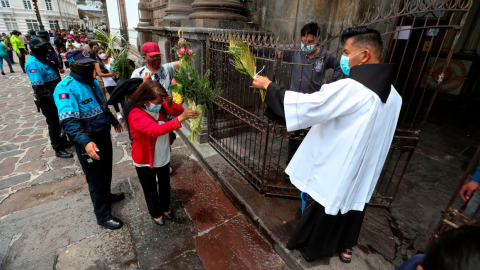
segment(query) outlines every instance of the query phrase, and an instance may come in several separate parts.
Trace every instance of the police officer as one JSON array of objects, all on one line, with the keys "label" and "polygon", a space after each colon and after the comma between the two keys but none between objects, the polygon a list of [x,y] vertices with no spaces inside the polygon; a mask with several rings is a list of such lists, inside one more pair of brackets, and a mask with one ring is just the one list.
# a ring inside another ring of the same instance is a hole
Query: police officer
[{"label": "police officer", "polygon": [[63,63],[56,52],[54,48],[50,42],[50,36],[47,30],[41,30],[37,33],[39,37],[44,39],[46,44],[48,48],[48,53],[47,57],[49,61],[53,62],[54,66],[57,68],[59,72],[63,74],[64,72],[64,68]]},{"label": "police officer", "polygon": [[29,43],[31,50],[31,54],[25,65],[25,70],[31,82],[37,105],[46,119],[48,126],[49,134],[52,147],[56,152],[56,156],[60,158],[71,158],[74,156],[64,149],[72,147],[66,138],[60,136],[61,131],[61,127],[59,123],[58,112],[55,104],[53,95],[55,88],[61,79],[56,68],[47,58],[48,52],[48,48],[45,42],[42,38],[33,38]]},{"label": "police officer", "polygon": [[67,52],[66,58],[70,65],[70,75],[64,79],[57,85],[54,95],[55,102],[58,109],[60,122],[66,132],[74,142],[76,151],[87,181],[91,198],[98,224],[109,229],[120,229],[124,223],[111,215],[111,204],[124,198],[124,193],[111,194],[112,169],[113,157],[112,143],[110,132],[112,125],[118,133],[123,132],[123,127],[113,115],[108,108],[99,83],[93,76],[96,61],[92,59],[87,51],[80,49]]}]

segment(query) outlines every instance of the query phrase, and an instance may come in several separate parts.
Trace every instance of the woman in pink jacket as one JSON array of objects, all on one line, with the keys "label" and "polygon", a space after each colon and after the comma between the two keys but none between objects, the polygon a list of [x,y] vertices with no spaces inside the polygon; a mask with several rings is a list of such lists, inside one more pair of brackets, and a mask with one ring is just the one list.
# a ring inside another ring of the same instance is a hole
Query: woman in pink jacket
[{"label": "woman in pink jacket", "polygon": [[[181,106],[173,102],[171,96],[169,96],[164,88],[156,81],[149,80],[141,84],[134,94],[124,114],[127,123],[133,140],[132,147],[132,156],[141,185],[144,192],[146,202],[149,212],[156,224],[163,226],[165,223],[164,218],[173,219],[173,214],[169,208],[170,202],[170,177],[169,173],[170,161],[170,143],[171,139],[169,133],[181,127],[181,123],[185,120],[198,117],[198,113],[189,109],[184,110]],[[170,121],[167,120],[166,115],[170,115],[176,117]]]}]

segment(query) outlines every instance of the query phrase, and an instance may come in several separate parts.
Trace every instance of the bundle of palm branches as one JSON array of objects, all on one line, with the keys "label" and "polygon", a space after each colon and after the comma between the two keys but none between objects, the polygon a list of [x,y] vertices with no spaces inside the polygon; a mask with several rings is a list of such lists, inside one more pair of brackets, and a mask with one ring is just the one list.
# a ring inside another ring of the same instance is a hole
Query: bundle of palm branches
[{"label": "bundle of palm branches", "polygon": [[[112,65],[112,68],[115,73],[117,73],[117,78],[123,81],[130,78],[131,72],[129,68],[128,49],[128,44],[126,40],[122,36],[117,33],[113,34],[109,34],[102,30],[99,29],[95,31],[95,40],[92,41],[96,42],[101,43],[105,50],[106,54],[114,58],[114,61]],[[119,43],[124,45],[117,45],[119,39],[121,39]]]},{"label": "bundle of palm branches", "polygon": [[98,42],[99,43],[105,48],[107,56],[108,55],[112,55],[116,59],[117,55],[122,51],[115,48],[120,47],[116,45],[118,39],[120,39],[120,43],[126,44],[128,43],[118,32],[114,34],[109,34],[102,30],[98,29],[99,30],[95,30],[95,38],[94,42]]},{"label": "bundle of palm branches", "polygon": [[[253,54],[250,50],[250,46],[248,42],[244,42],[240,37],[234,36],[229,33],[229,42],[228,51],[233,57],[233,59],[230,59],[230,63],[234,66],[237,71],[254,79],[258,73],[256,71],[256,60]],[[263,103],[265,101],[266,91],[259,89],[255,89],[255,92],[259,92]]]}]

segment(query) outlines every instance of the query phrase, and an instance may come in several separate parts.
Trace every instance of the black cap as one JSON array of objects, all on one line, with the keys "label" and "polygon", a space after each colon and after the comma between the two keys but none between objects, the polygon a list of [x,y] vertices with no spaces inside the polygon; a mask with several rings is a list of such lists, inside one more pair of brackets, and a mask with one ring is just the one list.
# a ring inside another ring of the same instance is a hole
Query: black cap
[{"label": "black cap", "polygon": [[85,63],[96,62],[95,60],[91,58],[89,52],[83,49],[79,49],[77,50],[69,51],[65,56],[69,63]]},{"label": "black cap", "polygon": [[30,40],[29,45],[33,47],[34,46],[41,46],[45,44],[45,40],[42,38],[36,37],[38,38],[34,38]]},{"label": "black cap", "polygon": [[44,30],[40,30],[39,32],[38,30],[38,36],[43,37],[49,37],[49,35],[48,31]]},{"label": "black cap", "polygon": [[107,103],[108,105],[112,105],[121,102],[124,98],[126,96],[133,94],[143,82],[143,78],[130,78],[120,83],[116,86],[112,92],[110,97]]}]

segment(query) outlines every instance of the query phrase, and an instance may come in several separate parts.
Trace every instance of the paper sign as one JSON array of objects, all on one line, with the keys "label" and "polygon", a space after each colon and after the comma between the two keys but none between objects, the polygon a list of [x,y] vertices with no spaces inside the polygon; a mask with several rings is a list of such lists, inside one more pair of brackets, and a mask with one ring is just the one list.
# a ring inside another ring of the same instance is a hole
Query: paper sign
[{"label": "paper sign", "polygon": [[394,39],[407,40],[408,40],[409,34],[410,34],[410,30],[411,26],[397,26],[395,30],[400,32],[395,32],[394,37]]}]

